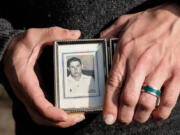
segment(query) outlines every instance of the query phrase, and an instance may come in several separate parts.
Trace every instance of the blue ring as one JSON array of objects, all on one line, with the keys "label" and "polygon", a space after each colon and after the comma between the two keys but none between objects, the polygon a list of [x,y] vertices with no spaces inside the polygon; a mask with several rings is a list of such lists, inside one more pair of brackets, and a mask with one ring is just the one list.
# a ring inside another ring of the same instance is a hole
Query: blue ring
[{"label": "blue ring", "polygon": [[160,90],[152,88],[153,87],[146,85],[148,86],[143,86],[142,88],[144,91],[156,96],[159,97],[161,96],[161,94]]}]

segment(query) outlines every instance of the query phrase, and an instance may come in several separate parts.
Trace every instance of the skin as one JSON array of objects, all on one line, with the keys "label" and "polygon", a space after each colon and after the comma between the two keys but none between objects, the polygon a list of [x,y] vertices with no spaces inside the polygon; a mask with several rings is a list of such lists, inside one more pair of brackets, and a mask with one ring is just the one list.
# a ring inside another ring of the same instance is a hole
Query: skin
[{"label": "skin", "polygon": [[44,94],[40,86],[39,81],[36,74],[34,70],[38,58],[43,50],[43,47],[47,45],[53,45],[53,41],[58,40],[75,40],[79,38],[81,33],[77,30],[69,30],[58,27],[49,27],[51,28],[34,29],[30,29],[23,33],[15,37],[10,43],[8,47],[4,56],[3,61],[4,71],[7,77],[12,88],[14,93],[17,97],[25,106],[29,114],[34,122],[41,125],[60,127],[64,128],[67,127],[72,126],[81,121],[85,119],[84,114],[82,113],[69,113],[69,114],[65,112],[61,109],[57,108],[46,99]]},{"label": "skin", "polygon": [[[106,84],[106,91],[104,103],[103,118],[106,124],[112,125],[116,120],[127,125],[134,120],[138,122],[143,123],[147,121],[151,114],[155,120],[163,120],[168,118],[177,101],[179,95],[180,89],[180,37],[179,39],[180,31],[180,7],[171,3],[165,3],[163,5],[134,14],[120,16],[114,24],[101,33],[101,38],[121,37],[120,38],[114,55],[113,62],[109,77]],[[143,85],[148,85],[158,89],[161,89],[164,85],[164,89],[161,96],[160,104],[156,109],[155,106],[157,98],[151,94],[141,91]]]},{"label": "skin", "polygon": [[[107,124],[112,124],[117,120],[124,124],[128,124],[133,120],[142,123],[148,120],[151,113],[156,120],[163,120],[168,118],[178,98],[180,89],[180,44],[180,18],[180,8],[176,5],[168,3],[136,14],[126,15],[119,17],[113,25],[101,33],[102,38],[120,37],[116,51],[113,60],[113,64],[106,85],[106,90],[103,113],[103,118]],[[84,119],[84,114],[67,114],[62,110],[55,107],[46,99],[42,90],[39,85],[39,81],[34,71],[34,69],[37,60],[42,51],[44,46],[48,44],[52,44],[54,40],[77,40],[80,36],[80,31],[72,31],[58,27],[50,27],[52,28],[34,29],[30,29],[14,38],[10,43],[8,48],[4,56],[4,71],[16,96],[25,106],[31,117],[37,124],[61,127],[69,127]],[[161,97],[160,105],[155,110],[156,97],[141,91],[142,85],[148,85],[160,89],[164,85],[164,90]],[[120,87],[124,84],[123,88]]]},{"label": "skin", "polygon": [[68,69],[69,70],[72,77],[77,81],[79,81],[80,77],[81,79],[82,70],[82,66],[79,61],[72,61],[70,64],[70,65]]}]

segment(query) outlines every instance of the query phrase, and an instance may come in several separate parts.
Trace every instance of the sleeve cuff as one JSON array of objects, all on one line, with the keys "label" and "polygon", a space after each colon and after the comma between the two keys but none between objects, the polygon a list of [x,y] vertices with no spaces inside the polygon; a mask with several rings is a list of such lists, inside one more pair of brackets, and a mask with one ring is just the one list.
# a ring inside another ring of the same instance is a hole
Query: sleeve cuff
[{"label": "sleeve cuff", "polygon": [[1,62],[5,51],[9,43],[12,39],[12,38],[22,32],[24,31],[22,30],[14,30],[10,22],[9,23],[6,19],[0,18],[0,62]]},{"label": "sleeve cuff", "polygon": [[25,31],[23,30],[14,30],[12,26],[7,20],[0,18],[0,83],[2,83],[6,88],[6,89],[11,97],[13,97],[13,94],[11,88],[10,90],[10,86],[5,75],[3,71],[3,66],[2,62],[3,56],[8,46],[8,45],[13,38],[14,37],[19,34]]},{"label": "sleeve cuff", "polygon": [[15,30],[8,32],[7,31],[1,32],[0,30],[0,47],[1,45],[0,50],[0,61],[2,61],[3,56],[8,46],[8,45],[13,38],[14,37],[23,32],[25,31],[22,30]]}]

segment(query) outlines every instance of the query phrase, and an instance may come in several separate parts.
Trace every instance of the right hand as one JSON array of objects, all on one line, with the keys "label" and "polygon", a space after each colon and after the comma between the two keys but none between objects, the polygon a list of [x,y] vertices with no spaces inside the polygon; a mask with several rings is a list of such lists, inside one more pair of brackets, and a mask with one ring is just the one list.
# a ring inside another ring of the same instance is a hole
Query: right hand
[{"label": "right hand", "polygon": [[[105,123],[111,125],[117,120],[127,125],[131,123],[134,120],[138,122],[143,123],[149,119],[151,115],[154,120],[164,120],[169,117],[178,99],[180,91],[180,52],[180,37],[179,39],[180,31],[180,9],[179,5],[172,3],[165,3],[159,6],[134,14],[126,15],[119,17],[117,21],[111,26],[101,33],[101,38],[106,38],[117,37],[121,34],[114,54],[112,67],[106,84],[106,91],[104,103],[103,116]],[[160,102],[157,107],[156,100],[157,102],[157,97],[148,92],[143,92],[143,86],[149,86],[161,91]]]},{"label": "right hand", "polygon": [[43,28],[39,29],[35,28],[30,29],[23,33],[13,38],[8,47],[5,54],[3,59],[3,63],[4,71],[12,88],[14,93],[17,97],[25,106],[29,114],[34,122],[41,125],[61,127],[65,128],[66,127],[72,126],[81,121],[85,119],[84,113],[76,113],[68,114],[61,109],[54,106],[46,99],[44,94],[40,86],[39,81],[35,73],[34,69],[37,60],[41,53],[44,46],[48,44],[53,45],[53,41],[58,40],[75,40],[79,38],[81,34],[79,30],[69,30],[58,27],[51,27],[49,28]]}]

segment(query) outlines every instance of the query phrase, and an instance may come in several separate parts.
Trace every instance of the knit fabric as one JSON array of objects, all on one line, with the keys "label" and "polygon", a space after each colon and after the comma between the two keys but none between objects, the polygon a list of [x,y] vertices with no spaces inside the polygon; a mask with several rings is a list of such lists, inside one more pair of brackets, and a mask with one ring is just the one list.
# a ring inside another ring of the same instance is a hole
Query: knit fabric
[{"label": "knit fabric", "polygon": [[14,30],[11,24],[6,20],[2,18],[0,18],[0,62],[2,61],[3,55],[8,45],[12,38],[22,32],[24,31],[22,30]]},{"label": "knit fabric", "polygon": [[[167,0],[155,0],[157,1],[149,0],[52,0],[37,0],[15,1],[6,0],[7,5],[0,4],[0,6],[9,8],[4,8],[4,12],[0,13],[1,16],[9,20],[15,29],[21,29],[35,27],[40,27],[59,26],[70,29],[80,29],[82,34],[80,38],[98,38],[100,32],[109,26],[121,15],[129,13],[133,13],[144,10],[151,7],[158,5],[166,1]],[[129,126],[125,126],[118,123],[111,126],[108,126],[104,124],[101,113],[88,114],[85,121],[72,127],[65,129],[50,127],[46,127],[37,125],[32,121],[25,108],[23,104],[14,96],[11,88],[6,79],[5,83],[9,93],[13,99],[13,114],[16,121],[16,131],[17,135],[22,134],[30,135],[41,134],[45,135],[52,134],[54,135],[59,134],[94,135],[98,135],[102,134],[107,135],[152,135],[161,135],[159,134],[168,135],[176,135],[180,133],[180,128],[179,124],[180,118],[180,107],[178,102],[169,119],[160,122],[154,123],[151,119],[144,124],[140,124],[133,122]],[[53,62],[52,47],[46,47],[43,52],[38,62],[41,70],[42,76],[45,86],[43,89],[49,101],[53,103],[54,99],[53,90],[54,92],[53,83],[54,85],[53,78]],[[7,22],[2,26],[6,32],[6,28],[12,30],[11,25]],[[1,42],[1,45],[7,41],[8,40]],[[1,56],[3,51],[5,49],[1,49]],[[9,9],[13,12],[9,13]],[[4,37],[2,35],[1,33],[0,37]],[[8,44],[3,44],[6,46]]]},{"label": "knit fabric", "polygon": [[7,46],[6,44],[5,46],[5,44],[9,38],[10,32],[14,31],[13,30],[13,27],[11,25],[7,20],[0,18],[0,62],[2,58],[2,57]]}]

